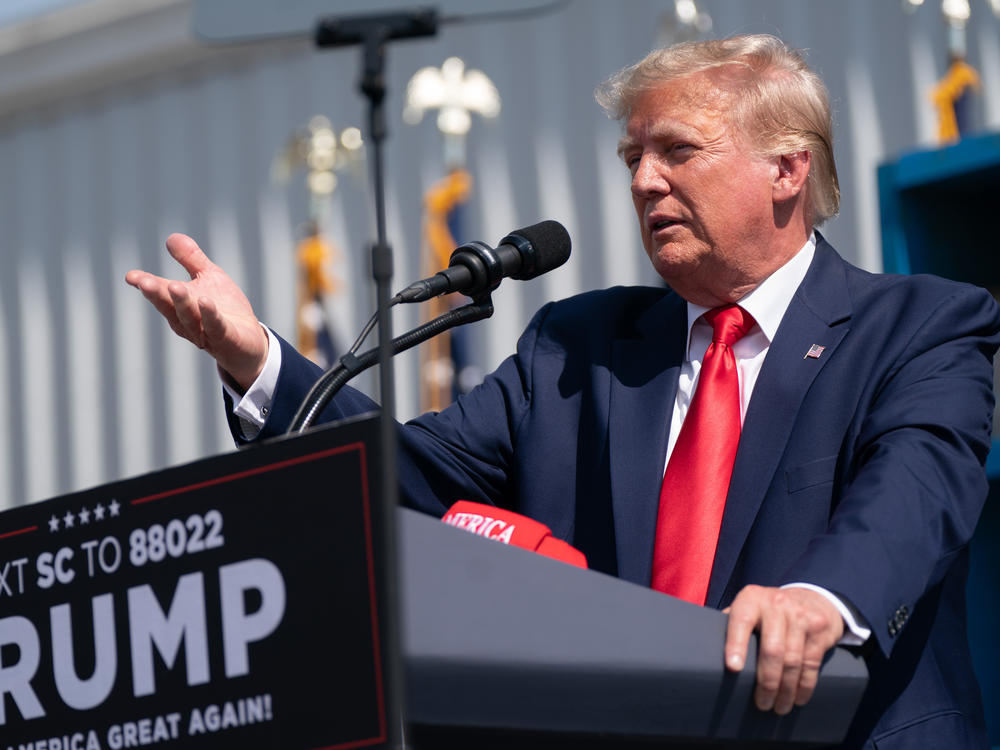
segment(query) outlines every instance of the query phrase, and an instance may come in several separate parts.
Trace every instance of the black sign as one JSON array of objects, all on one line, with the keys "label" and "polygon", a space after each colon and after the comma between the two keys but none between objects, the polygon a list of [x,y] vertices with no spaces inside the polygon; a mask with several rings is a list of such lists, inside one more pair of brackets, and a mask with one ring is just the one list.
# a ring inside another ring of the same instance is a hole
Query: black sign
[{"label": "black sign", "polygon": [[380,745],[387,740],[387,704],[378,583],[383,573],[378,538],[376,421],[368,419],[0,513],[0,750],[93,750],[152,746],[206,748],[354,748]]}]

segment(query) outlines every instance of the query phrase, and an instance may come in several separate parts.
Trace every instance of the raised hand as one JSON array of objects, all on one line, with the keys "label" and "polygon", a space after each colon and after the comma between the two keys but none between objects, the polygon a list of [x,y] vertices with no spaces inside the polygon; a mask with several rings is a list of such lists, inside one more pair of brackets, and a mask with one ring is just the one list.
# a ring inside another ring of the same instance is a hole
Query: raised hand
[{"label": "raised hand", "polygon": [[263,368],[268,352],[268,337],[255,315],[248,299],[236,283],[218,266],[209,259],[192,238],[182,234],[173,234],[165,240],[168,252],[190,274],[190,281],[169,280],[140,270],[131,270],[126,275],[126,282],[139,289],[167,321],[174,332],[209,353],[240,389],[247,390]]}]

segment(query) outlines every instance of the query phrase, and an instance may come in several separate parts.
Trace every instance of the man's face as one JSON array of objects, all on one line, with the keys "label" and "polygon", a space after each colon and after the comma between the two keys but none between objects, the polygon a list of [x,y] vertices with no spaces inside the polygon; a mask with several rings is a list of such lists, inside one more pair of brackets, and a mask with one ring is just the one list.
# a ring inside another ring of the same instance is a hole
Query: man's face
[{"label": "man's face", "polygon": [[704,73],[670,82],[639,97],[628,120],[620,152],[632,175],[631,189],[645,248],[657,272],[681,295],[693,302],[710,306],[731,301],[748,292],[778,267],[768,252],[768,241],[774,226],[772,183],[777,171],[777,160],[756,156],[750,143],[729,124],[726,114],[728,98]]}]

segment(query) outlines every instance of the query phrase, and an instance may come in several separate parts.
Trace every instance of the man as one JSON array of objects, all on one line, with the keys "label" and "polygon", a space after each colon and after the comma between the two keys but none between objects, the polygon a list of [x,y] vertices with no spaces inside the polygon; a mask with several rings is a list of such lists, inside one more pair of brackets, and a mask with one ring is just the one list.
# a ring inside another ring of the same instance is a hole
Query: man
[{"label": "man", "polygon": [[[401,426],[400,484],[407,503],[437,514],[459,497],[511,507],[543,522],[586,553],[592,567],[731,613],[724,658],[729,669],[742,669],[751,631],[761,633],[755,698],[758,708],[784,714],[811,697],[824,653],[838,642],[863,644],[872,678],[844,747],[982,747],[986,743],[982,708],[966,644],[964,594],[969,542],[987,490],[983,466],[990,442],[993,355],[1000,340],[1000,312],[984,290],[931,278],[870,275],[845,263],[813,228],[837,211],[838,194],[826,91],[797,54],[773,37],[748,36],[659,50],[605,83],[597,97],[626,126],[619,150],[632,176],[631,188],[646,252],[671,289],[615,288],[549,304],[539,311],[518,343],[517,352],[456,405]],[[318,371],[258,323],[246,298],[188,237],[172,235],[167,249],[193,276],[189,283],[172,282],[135,270],[127,276],[182,335],[215,356],[235,408],[230,420],[237,440],[281,434]],[[372,401],[345,389],[323,415],[330,419],[370,409]]]}]

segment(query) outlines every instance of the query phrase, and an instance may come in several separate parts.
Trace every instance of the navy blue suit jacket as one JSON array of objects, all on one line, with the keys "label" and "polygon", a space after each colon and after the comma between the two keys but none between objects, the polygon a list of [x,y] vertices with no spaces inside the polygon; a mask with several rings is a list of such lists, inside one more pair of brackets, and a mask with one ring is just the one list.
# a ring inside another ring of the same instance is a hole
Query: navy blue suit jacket
[{"label": "navy blue suit jacket", "polygon": [[[967,646],[964,593],[969,541],[988,490],[983,465],[989,449],[993,407],[992,357],[1000,340],[1000,311],[985,290],[932,277],[874,275],[848,265],[820,238],[815,257],[773,340],[746,413],[706,604],[723,609],[746,584],[814,583],[847,598],[868,622],[874,634],[866,649],[871,681],[845,747],[980,748],[986,745],[982,708]],[[425,415],[401,427],[400,484],[407,503],[438,515],[457,499],[495,503],[538,519],[585,553],[592,567],[644,586],[649,584],[658,497],[671,416],[686,339],[686,302],[668,289],[616,288],[582,295],[541,308],[519,341],[516,352],[475,390],[441,413]],[[284,343],[283,364],[264,437],[282,432],[318,371]],[[372,401],[346,388],[323,415],[327,420],[374,408]],[[813,344],[826,347],[818,358],[804,357]]]}]

